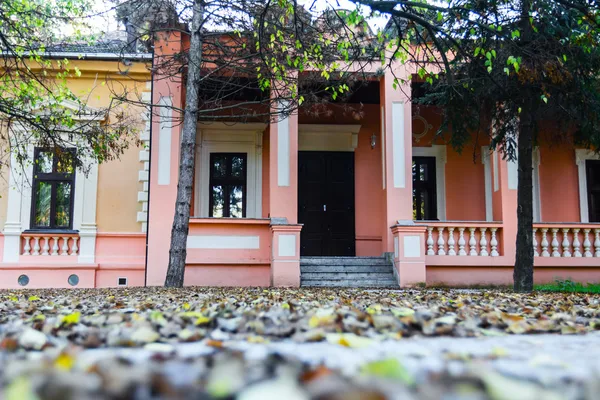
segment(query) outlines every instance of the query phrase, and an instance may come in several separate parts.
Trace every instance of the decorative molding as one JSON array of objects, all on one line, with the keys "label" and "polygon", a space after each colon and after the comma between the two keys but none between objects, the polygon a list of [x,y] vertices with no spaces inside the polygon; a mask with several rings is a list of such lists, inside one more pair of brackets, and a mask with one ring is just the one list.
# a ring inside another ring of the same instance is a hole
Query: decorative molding
[{"label": "decorative molding", "polygon": [[290,186],[290,171],[291,167],[290,165],[291,161],[290,154],[290,139],[289,118],[280,118],[277,122],[277,183],[279,187],[286,187]]},{"label": "decorative molding", "polygon": [[358,134],[362,125],[338,125],[306,124],[298,124],[298,145],[300,151],[332,151],[353,152],[358,145]]},{"label": "decorative molding", "polygon": [[481,149],[482,163],[484,167],[484,179],[485,201],[486,221],[493,222],[493,204],[492,181],[492,169],[490,160],[493,157],[495,153],[489,149],[489,146],[482,146]]},{"label": "decorative molding", "polygon": [[71,100],[63,100],[59,103],[43,102],[36,107],[30,110],[31,113],[43,116],[47,111],[49,104],[59,105],[61,107],[73,111],[72,119],[75,121],[80,121],[87,122],[94,121],[99,123],[105,121],[108,116],[106,110],[93,108]]},{"label": "decorative molding", "polygon": [[446,220],[446,202],[445,179],[445,167],[447,160],[447,154],[446,145],[434,145],[430,147],[412,147],[412,154],[413,156],[431,157],[435,157],[436,161],[436,187],[437,209],[437,215],[439,220]]},{"label": "decorative molding", "polygon": [[495,193],[499,190],[499,173],[498,156],[498,152],[494,150],[491,154],[492,159],[493,175],[493,187]]},{"label": "decorative molding", "polygon": [[404,103],[398,102],[392,102],[392,152],[393,180],[394,188],[406,188],[405,136],[405,107]]},{"label": "decorative molding", "polygon": [[170,185],[171,165],[172,141],[172,126],[173,122],[172,115],[172,99],[168,96],[161,96],[158,102],[159,110],[158,154],[157,167],[157,185]]},{"label": "decorative molding", "polygon": [[403,256],[406,258],[416,258],[421,257],[421,247],[420,236],[403,236]]},{"label": "decorative molding", "polygon": [[532,174],[533,174],[532,178],[533,182],[532,181],[533,191],[532,195],[533,205],[533,222],[541,222],[541,194],[540,183],[539,170],[541,159],[539,147],[534,147],[532,154]]},{"label": "decorative molding", "polygon": [[[148,210],[149,188],[148,181],[150,165],[150,148],[151,118],[151,114],[150,110],[146,110],[142,115],[142,117],[145,122],[145,126],[142,132],[140,132],[140,140],[143,148],[139,153],[139,160],[142,165],[138,175],[138,176],[146,179],[139,180],[142,184],[142,190],[138,192],[137,202],[141,204],[141,211],[138,211],[136,218],[137,222],[141,223],[141,232],[147,232]],[[151,101],[151,91],[142,92],[142,101],[149,105]],[[151,89],[151,85],[147,85],[147,89]]]},{"label": "decorative molding", "polygon": [[258,236],[210,235],[190,235],[187,239],[187,248],[190,249],[260,249],[260,237]]},{"label": "decorative molding", "polygon": [[[423,123],[424,127],[422,132],[416,133],[413,131],[412,135],[415,142],[419,143],[420,139],[421,139],[426,136],[429,131],[433,126],[430,124],[428,122],[425,118],[420,115],[416,114],[418,115],[413,115],[412,119],[413,123],[416,120],[420,121]],[[414,128],[414,123],[413,126]]]},{"label": "decorative molding", "polygon": [[[31,184],[33,176],[33,163],[20,164],[13,153],[10,168],[7,215],[3,233],[5,237],[4,245],[3,262],[9,262],[14,263],[19,261],[20,245],[21,241],[20,237],[22,232],[30,227],[32,192]],[[78,263],[83,264],[95,263],[95,247],[97,227],[96,222],[98,175],[98,164],[90,159],[82,161],[89,166],[87,174],[79,170],[76,171],[75,181],[73,215],[73,230],[79,231],[80,238]],[[27,150],[29,159],[33,160],[34,155],[35,143],[28,143]],[[21,128],[17,127],[15,132],[18,136]]]},{"label": "decorative molding", "polygon": [[591,150],[585,149],[575,149],[575,158],[578,171],[579,194],[580,210],[580,219],[582,223],[589,223],[589,218],[587,182],[586,161],[589,160],[599,160],[600,156]]},{"label": "decorative molding", "polygon": [[387,189],[386,188],[386,146],[385,123],[385,108],[382,104],[380,107],[380,115],[381,137],[381,143],[380,147],[381,151],[382,171],[383,190]]},{"label": "decorative molding", "polygon": [[198,124],[197,132],[196,167],[195,176],[196,182],[195,203],[196,217],[208,217],[209,209],[210,152],[238,152],[247,154],[247,187],[246,218],[261,218],[262,214],[262,152],[263,134],[266,124],[258,123],[241,123],[235,124],[202,122]]},{"label": "decorative molding", "polygon": [[283,257],[296,257],[296,235],[290,234],[280,234],[278,237],[278,256]]}]

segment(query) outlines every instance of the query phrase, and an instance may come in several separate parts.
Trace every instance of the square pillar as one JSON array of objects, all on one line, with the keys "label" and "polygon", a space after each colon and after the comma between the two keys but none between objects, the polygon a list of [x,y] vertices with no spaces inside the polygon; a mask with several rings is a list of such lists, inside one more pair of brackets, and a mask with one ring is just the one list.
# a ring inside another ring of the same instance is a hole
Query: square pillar
[{"label": "square pillar", "polygon": [[400,221],[391,228],[394,246],[394,270],[400,287],[412,287],[426,283],[425,244],[425,238],[426,226],[416,225],[410,220],[408,221]]},{"label": "square pillar", "polygon": [[517,189],[518,173],[516,161],[511,161],[503,160],[501,152],[495,151],[491,153],[492,161],[492,180],[493,220],[503,222],[501,246],[500,254],[508,257],[510,263],[514,263],[516,251],[517,217]]},{"label": "square pillar", "polygon": [[300,287],[300,232],[303,225],[295,224],[289,224],[284,220],[279,221],[273,220],[271,227],[272,236],[271,257],[271,286],[280,287]]},{"label": "square pillar", "polygon": [[[394,251],[392,234],[390,229],[399,220],[413,221],[412,192],[412,113],[410,100],[411,90],[410,80],[408,72],[404,66],[399,66],[394,74],[388,69],[380,82],[381,125],[382,130],[383,198],[384,221],[383,232],[383,248],[385,253]],[[401,83],[402,76],[406,82]],[[398,77],[397,85],[393,84]]]},{"label": "square pillar", "polygon": [[[180,75],[172,76],[162,74],[160,70],[154,75],[152,95],[152,128],[150,156],[150,175],[145,171],[140,171],[139,181],[144,182],[149,182],[148,236],[147,257],[147,286],[163,286],[167,272],[172,225],[174,216],[177,191],[180,150],[180,141],[183,115],[175,110],[184,108],[185,83]],[[159,33],[155,48],[156,65],[162,65],[179,53],[184,46],[182,35],[178,32]]]},{"label": "square pillar", "polygon": [[[269,208],[271,218],[286,218],[290,224],[296,224],[298,220],[298,125],[298,114],[295,112],[285,117],[278,115],[277,120],[270,123],[269,132],[270,136],[269,141]],[[284,103],[279,102],[281,109],[288,108]]]}]

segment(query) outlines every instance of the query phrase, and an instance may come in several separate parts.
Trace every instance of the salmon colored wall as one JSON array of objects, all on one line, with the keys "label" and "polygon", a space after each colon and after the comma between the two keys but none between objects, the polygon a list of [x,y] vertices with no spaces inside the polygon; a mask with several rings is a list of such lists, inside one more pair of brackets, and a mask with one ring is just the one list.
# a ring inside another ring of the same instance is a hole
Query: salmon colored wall
[{"label": "salmon colored wall", "polygon": [[542,222],[580,222],[578,175],[578,171],[575,159],[575,150],[569,146],[540,146],[540,159],[539,176],[540,182],[541,216]]},{"label": "salmon colored wall", "polygon": [[[481,157],[481,147],[489,143],[487,136],[474,134],[470,141],[466,143],[460,153],[447,143],[446,148],[447,161],[445,167],[446,220],[485,221],[485,181],[484,168]],[[445,145],[444,137],[435,137],[442,123],[442,111],[435,106],[413,106],[413,115],[420,115],[431,125],[426,135],[418,140],[413,139],[413,147],[430,147],[434,145]],[[413,119],[413,133],[420,133],[424,130],[423,122],[417,119]]]},{"label": "salmon colored wall", "polygon": [[200,249],[188,248],[187,255],[186,264],[194,265],[207,264],[237,264],[242,265],[265,264],[269,264],[271,257],[271,236],[269,220],[237,220],[226,219],[221,221],[214,219],[202,218],[200,219],[194,219],[190,221],[189,237],[201,235],[204,236],[212,235],[239,236],[259,236],[259,249]]},{"label": "salmon colored wall", "polygon": [[100,268],[142,268],[145,266],[146,236],[144,233],[123,233],[114,232],[110,233],[98,233],[96,241],[96,262]]},{"label": "salmon colored wall", "polygon": [[[355,151],[355,188],[356,256],[381,256],[384,251],[382,243],[381,226],[384,220],[383,207],[377,206],[383,203],[381,145],[380,110],[378,105],[366,105],[364,116],[361,121],[362,126],[359,132],[358,145]],[[376,146],[373,150],[370,143],[373,133],[377,136]]]},{"label": "salmon colored wall", "polygon": [[[456,266],[440,267],[433,267],[429,266],[426,268],[427,280],[427,285],[432,286],[438,285],[464,287],[478,285],[513,285],[513,267],[494,267],[490,268],[476,267],[460,267]],[[535,268],[534,273],[534,284],[552,283],[557,279],[572,279],[573,281],[585,283],[596,283],[600,282],[600,268],[596,268],[588,267],[584,268],[566,267],[560,267],[556,268]]]},{"label": "salmon colored wall", "polygon": [[480,154],[474,161],[472,152],[466,151],[461,154],[458,153],[449,146],[447,148],[447,161],[445,171],[446,177],[446,220],[485,221],[486,217],[485,206],[485,184],[484,167],[481,161]]},{"label": "salmon colored wall", "polygon": [[249,266],[215,265],[198,265],[188,264],[186,267],[184,285],[189,286],[195,286],[199,285],[206,286],[242,286],[246,287],[259,286],[265,287],[270,285],[270,266]]}]

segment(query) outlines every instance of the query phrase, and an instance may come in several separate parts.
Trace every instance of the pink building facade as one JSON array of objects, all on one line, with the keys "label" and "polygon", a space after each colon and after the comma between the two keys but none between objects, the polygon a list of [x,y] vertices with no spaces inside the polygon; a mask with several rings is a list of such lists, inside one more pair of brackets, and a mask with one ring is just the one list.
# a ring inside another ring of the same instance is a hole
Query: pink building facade
[{"label": "pink building facade", "polygon": [[[301,264],[303,257],[386,257],[393,266],[395,285],[403,288],[421,284],[459,286],[512,284],[516,231],[517,165],[488,150],[488,134],[473,134],[472,141],[460,154],[434,135],[441,123],[441,109],[410,104],[412,84],[396,90],[389,72],[367,84],[367,95],[347,104],[343,112],[333,107],[319,118],[302,108],[288,117],[267,123],[198,122],[193,200],[187,250],[185,284],[203,286],[301,286]],[[181,124],[174,124],[174,109],[160,106],[143,132],[148,147],[135,150],[140,157],[125,168],[126,159],[99,166],[94,177],[75,177],[75,212],[81,215],[71,230],[37,231],[26,217],[32,206],[26,195],[9,195],[3,207],[5,216],[1,239],[0,287],[95,287],[163,285],[167,269],[170,236],[177,186]],[[534,153],[534,242],[536,284],[560,278],[588,282],[600,282],[600,158],[593,152],[568,146],[546,146],[543,141]],[[150,96],[154,104],[183,108],[185,95],[180,77],[154,77]],[[132,210],[119,218],[139,223],[138,233],[127,227],[103,231],[105,215],[93,209]],[[184,45],[175,34],[157,48],[155,58],[178,50]],[[126,196],[101,196],[105,192],[123,189],[131,181],[137,189]],[[11,171],[10,183],[26,189],[24,181]]]}]

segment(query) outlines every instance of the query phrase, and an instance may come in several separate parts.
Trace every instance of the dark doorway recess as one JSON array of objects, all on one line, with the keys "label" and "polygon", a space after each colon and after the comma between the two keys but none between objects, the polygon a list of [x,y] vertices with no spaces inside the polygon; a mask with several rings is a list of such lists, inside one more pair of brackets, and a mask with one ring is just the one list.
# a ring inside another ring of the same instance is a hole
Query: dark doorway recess
[{"label": "dark doorway recess", "polygon": [[355,213],[354,152],[310,152],[299,152],[298,203],[298,222],[304,225],[301,232],[301,256],[355,256]]}]

